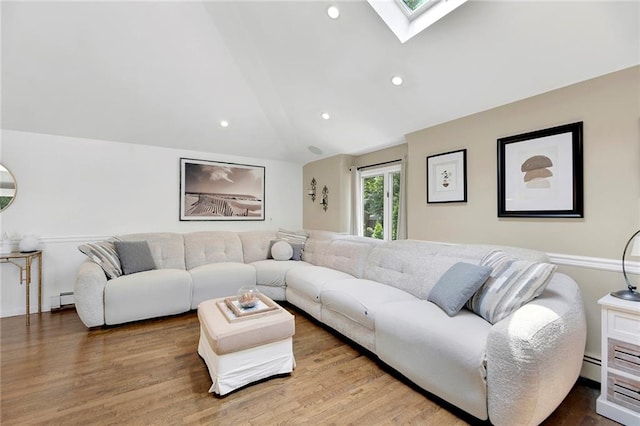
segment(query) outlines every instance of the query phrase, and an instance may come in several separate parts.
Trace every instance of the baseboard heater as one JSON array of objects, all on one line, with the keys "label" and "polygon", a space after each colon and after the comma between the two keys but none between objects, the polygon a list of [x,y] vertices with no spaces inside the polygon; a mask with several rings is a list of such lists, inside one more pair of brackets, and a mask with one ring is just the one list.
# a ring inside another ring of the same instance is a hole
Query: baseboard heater
[{"label": "baseboard heater", "polygon": [[67,309],[76,307],[75,306],[74,292],[62,292],[57,296],[53,296],[50,298],[51,310],[52,311]]}]

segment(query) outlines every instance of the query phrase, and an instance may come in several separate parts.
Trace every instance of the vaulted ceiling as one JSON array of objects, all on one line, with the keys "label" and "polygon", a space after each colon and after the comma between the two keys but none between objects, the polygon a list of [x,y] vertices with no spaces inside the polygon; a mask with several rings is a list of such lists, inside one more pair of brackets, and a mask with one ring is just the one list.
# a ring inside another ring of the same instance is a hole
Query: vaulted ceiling
[{"label": "vaulted ceiling", "polygon": [[[2,128],[14,130],[293,161],[302,163],[338,153],[358,154],[401,143],[407,133],[634,65],[640,63],[640,2],[596,1],[577,2],[470,1],[402,45],[366,1],[231,1],[55,2],[2,2]],[[337,4],[342,12],[338,20],[329,19],[325,11],[330,4]],[[402,75],[405,84],[396,87],[389,82],[393,75]],[[318,147],[323,154],[310,153],[308,146]],[[330,120],[321,119],[322,112],[330,113]],[[226,128],[220,126],[221,119],[230,122]]]}]

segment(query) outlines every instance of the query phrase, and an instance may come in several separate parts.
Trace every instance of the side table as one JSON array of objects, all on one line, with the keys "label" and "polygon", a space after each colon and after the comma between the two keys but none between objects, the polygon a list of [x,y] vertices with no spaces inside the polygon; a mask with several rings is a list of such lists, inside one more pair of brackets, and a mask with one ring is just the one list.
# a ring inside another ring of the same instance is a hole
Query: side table
[{"label": "side table", "polygon": [[25,253],[19,252],[13,252],[0,255],[0,263],[9,263],[14,265],[20,269],[20,284],[26,284],[26,324],[30,326],[30,286],[32,278],[31,268],[34,260],[38,260],[38,314],[42,312],[42,250],[37,250],[37,251]]},{"label": "side table", "polygon": [[624,300],[608,295],[598,301],[602,310],[602,355],[601,378],[601,394],[596,403],[596,409],[597,413],[612,419],[625,425],[640,424],[640,303]]}]

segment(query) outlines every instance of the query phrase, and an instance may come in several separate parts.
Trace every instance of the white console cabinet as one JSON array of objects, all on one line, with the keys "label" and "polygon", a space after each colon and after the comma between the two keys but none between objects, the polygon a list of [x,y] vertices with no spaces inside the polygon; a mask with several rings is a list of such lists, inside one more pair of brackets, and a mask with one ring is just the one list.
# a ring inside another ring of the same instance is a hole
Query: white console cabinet
[{"label": "white console cabinet", "polygon": [[602,357],[601,394],[597,401],[596,408],[597,413],[621,423],[625,425],[634,426],[640,425],[640,302],[625,301],[608,295],[599,300],[602,311]]}]

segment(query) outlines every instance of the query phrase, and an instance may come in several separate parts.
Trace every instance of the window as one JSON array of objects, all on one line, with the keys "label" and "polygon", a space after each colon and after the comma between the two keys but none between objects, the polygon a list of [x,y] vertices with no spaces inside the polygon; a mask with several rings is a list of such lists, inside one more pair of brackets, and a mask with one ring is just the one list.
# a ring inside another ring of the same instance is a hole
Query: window
[{"label": "window", "polygon": [[400,164],[386,167],[360,171],[360,216],[362,220],[361,224],[360,235],[379,239],[390,240],[397,240],[397,232],[400,186]]},{"label": "window", "polygon": [[430,7],[439,2],[441,0],[395,0],[400,3],[400,7],[410,20],[413,19],[425,11]]},{"label": "window", "polygon": [[391,1],[367,0],[370,5],[399,39],[402,44],[469,0],[399,0]]}]

